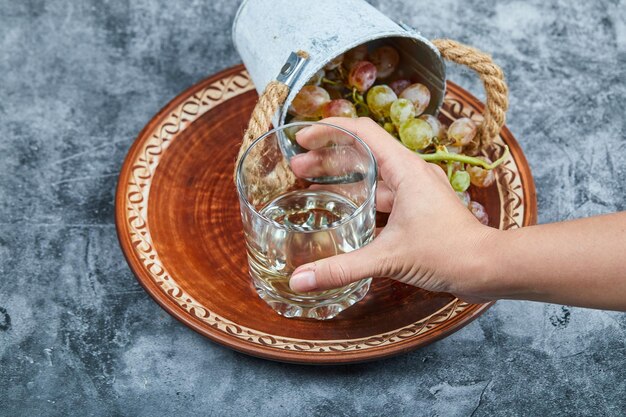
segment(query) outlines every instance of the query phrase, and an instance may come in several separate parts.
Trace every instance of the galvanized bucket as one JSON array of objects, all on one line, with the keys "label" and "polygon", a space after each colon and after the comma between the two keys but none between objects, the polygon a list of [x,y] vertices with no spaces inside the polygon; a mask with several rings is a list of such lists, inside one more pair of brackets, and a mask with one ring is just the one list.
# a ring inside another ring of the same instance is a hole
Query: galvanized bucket
[{"label": "galvanized bucket", "polygon": [[[232,32],[234,43],[259,93],[263,93],[267,84],[277,78],[288,86],[290,91],[284,103],[274,117],[274,126],[284,124],[288,107],[298,92],[312,76],[334,58],[356,46],[366,43],[375,47],[382,44],[394,45],[401,55],[401,60],[431,91],[431,102],[425,113],[436,114],[443,101],[445,93],[445,66],[437,48],[417,32],[405,25],[396,23],[362,0],[243,0],[234,20]],[[305,60],[293,53],[298,50],[305,51],[310,57]]]}]

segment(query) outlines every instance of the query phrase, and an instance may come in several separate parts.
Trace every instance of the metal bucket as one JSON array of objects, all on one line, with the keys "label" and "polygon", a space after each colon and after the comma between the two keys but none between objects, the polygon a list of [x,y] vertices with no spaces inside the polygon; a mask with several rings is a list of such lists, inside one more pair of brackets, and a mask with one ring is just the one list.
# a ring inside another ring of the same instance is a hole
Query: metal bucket
[{"label": "metal bucket", "polygon": [[[363,0],[243,0],[234,20],[232,32],[234,43],[259,93],[263,92],[265,86],[282,72],[282,79],[290,88],[290,92],[284,104],[274,119],[274,126],[281,126],[285,121],[288,107],[298,92],[312,76],[330,61],[346,51],[362,44],[375,47],[385,44],[394,46],[401,55],[401,63],[406,72],[428,87],[431,93],[431,102],[425,113],[436,114],[443,101],[445,90],[445,66],[437,48],[413,29],[394,22]],[[293,52],[299,50],[309,53],[308,60],[299,59]]]}]

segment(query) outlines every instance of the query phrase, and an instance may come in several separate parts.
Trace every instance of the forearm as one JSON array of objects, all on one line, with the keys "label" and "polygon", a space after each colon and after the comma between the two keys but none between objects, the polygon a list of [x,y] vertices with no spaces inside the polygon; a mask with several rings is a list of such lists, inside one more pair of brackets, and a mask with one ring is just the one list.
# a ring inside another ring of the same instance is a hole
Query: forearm
[{"label": "forearm", "polygon": [[487,267],[486,292],[490,296],[496,298],[523,299],[605,309],[626,310],[626,212],[559,223],[535,226],[509,231],[494,233],[493,238],[486,243],[485,252],[490,259]]}]

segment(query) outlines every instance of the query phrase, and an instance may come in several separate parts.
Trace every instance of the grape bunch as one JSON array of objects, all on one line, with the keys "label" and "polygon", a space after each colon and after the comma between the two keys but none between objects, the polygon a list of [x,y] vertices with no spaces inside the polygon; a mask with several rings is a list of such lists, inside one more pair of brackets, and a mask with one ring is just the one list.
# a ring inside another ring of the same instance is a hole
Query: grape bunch
[{"label": "grape bunch", "polygon": [[329,117],[370,117],[408,148],[416,152],[425,160],[439,165],[447,174],[451,185],[464,205],[485,225],[489,222],[485,207],[476,201],[472,201],[468,192],[470,186],[485,188],[493,184],[495,180],[493,169],[501,163],[506,155],[494,162],[484,157],[464,156],[463,149],[474,144],[477,139],[478,126],[470,118],[459,118],[447,127],[433,115],[426,113],[431,101],[431,93],[427,86],[407,76],[400,66],[401,57],[398,51],[390,46],[381,46],[370,51],[367,45],[360,45],[333,59],[317,72],[297,94],[288,110],[290,117],[289,122],[300,121],[315,121]]}]

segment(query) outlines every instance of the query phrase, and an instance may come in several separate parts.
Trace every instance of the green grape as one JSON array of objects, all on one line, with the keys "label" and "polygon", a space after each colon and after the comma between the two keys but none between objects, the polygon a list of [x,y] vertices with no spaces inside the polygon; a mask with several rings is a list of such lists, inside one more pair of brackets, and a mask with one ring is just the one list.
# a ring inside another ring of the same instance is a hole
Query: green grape
[{"label": "green grape", "polygon": [[427,147],[431,143],[433,135],[432,129],[428,123],[420,119],[413,118],[406,121],[400,126],[399,131],[400,138],[404,145],[413,150],[421,150]]},{"label": "green grape", "polygon": [[469,188],[470,184],[470,174],[466,171],[455,171],[452,175],[450,179],[450,183],[455,191],[460,192],[464,192]]},{"label": "green grape", "polygon": [[383,124],[383,128],[389,133],[395,136],[396,134],[396,130],[394,124],[390,123],[391,122],[386,122]]},{"label": "green grape", "polygon": [[410,100],[400,98],[396,100],[391,104],[389,112],[390,117],[392,121],[395,126],[399,126],[407,120],[415,117],[415,108],[413,104]]},{"label": "green grape", "polygon": [[444,140],[446,135],[446,132],[441,123],[437,118],[428,114],[424,114],[418,117],[425,121],[430,125],[433,130],[433,136],[437,138],[440,142]]},{"label": "green grape", "polygon": [[[297,132],[305,127],[306,126],[291,126],[284,129],[287,137],[293,142],[297,141],[295,136]],[[291,118],[288,123],[303,122],[317,121],[319,119],[317,118],[311,118],[298,116],[294,116],[296,117]]]},{"label": "green grape", "polygon": [[385,85],[376,85],[369,89],[366,97],[367,105],[374,116],[380,119],[389,116],[390,108],[393,102],[397,100],[397,96],[389,86]]},{"label": "green grape", "polygon": [[452,123],[448,129],[448,138],[453,141],[454,146],[464,146],[469,144],[473,140],[476,135],[477,131],[477,126],[471,119],[467,118],[461,118],[456,120]]},{"label": "green grape", "polygon": [[309,85],[303,87],[298,93],[292,102],[288,112],[296,116],[309,117],[321,117],[321,109],[323,105],[330,101],[330,96],[326,90],[318,86]]},{"label": "green grape", "polygon": [[489,221],[489,220],[485,207],[479,203],[475,201],[471,201],[468,206],[469,209],[476,218],[484,225],[488,225]]},{"label": "green grape", "polygon": [[404,89],[401,93],[399,97],[408,99],[413,102],[416,110],[416,115],[421,115],[429,105],[431,97],[431,93],[425,85],[419,83],[415,83]]},{"label": "green grape", "polygon": [[[478,187],[482,188],[489,187],[495,180],[495,175],[493,170],[487,170],[477,166],[470,166],[467,170],[470,176],[470,180],[472,184]],[[483,160],[489,164],[493,163],[489,158],[480,156],[478,158]]]}]

